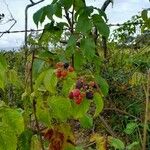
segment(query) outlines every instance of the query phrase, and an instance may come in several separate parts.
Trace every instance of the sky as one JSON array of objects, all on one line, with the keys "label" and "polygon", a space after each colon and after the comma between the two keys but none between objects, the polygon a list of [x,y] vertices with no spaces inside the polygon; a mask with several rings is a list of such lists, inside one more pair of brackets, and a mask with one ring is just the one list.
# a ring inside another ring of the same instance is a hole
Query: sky
[{"label": "sky", "polygon": [[[114,0],[114,5],[109,5],[106,12],[109,20],[110,21],[107,22],[116,24],[117,23],[122,23],[130,19],[132,16],[137,14],[144,9],[150,7],[150,3],[149,0]],[[28,0],[0,0],[0,13],[4,13],[5,15],[5,19],[1,22],[0,23],[0,31],[6,31],[12,24],[12,22],[4,23],[11,18],[10,15],[9,11],[8,11],[6,3],[8,4],[9,9],[11,12],[13,16],[17,21],[17,22],[13,28],[10,30],[24,30],[24,16],[25,16],[24,12],[26,5],[30,3],[30,1]],[[23,45],[24,37],[24,33],[19,33],[15,34],[4,34],[0,39],[0,48],[11,47],[18,47],[22,45]],[[32,18],[34,13],[35,12],[43,6],[44,6],[50,3],[52,1],[50,0],[45,0],[45,1],[36,6],[33,7],[29,9],[29,16],[28,21],[29,19],[29,24],[28,29],[36,29],[36,27],[34,23]],[[86,0],[87,5],[91,6],[89,5],[95,6],[100,8],[104,2],[106,0]],[[39,0],[34,0],[35,2]]]}]

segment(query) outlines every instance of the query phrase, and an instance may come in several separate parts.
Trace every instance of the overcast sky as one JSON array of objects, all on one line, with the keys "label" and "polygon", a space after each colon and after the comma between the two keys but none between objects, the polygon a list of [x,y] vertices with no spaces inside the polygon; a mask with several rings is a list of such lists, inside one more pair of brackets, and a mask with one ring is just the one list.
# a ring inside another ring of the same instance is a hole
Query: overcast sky
[{"label": "overcast sky", "polygon": [[[122,23],[126,21],[132,17],[134,15],[138,14],[138,12],[139,12],[145,8],[146,8],[150,7],[150,3],[149,0],[114,0],[114,4],[113,7],[110,5],[107,10],[108,20],[109,18],[109,23]],[[4,24],[10,17],[7,7],[4,2],[5,1],[6,1],[8,5],[10,10],[14,17],[17,21],[17,24],[11,29],[14,30],[23,30],[24,28],[24,14],[25,6],[31,1],[27,0],[0,0],[0,13],[2,13],[6,14],[6,16],[2,23],[1,21],[0,24],[0,31],[4,31],[8,29],[11,25],[12,24],[11,22],[6,24]],[[7,47],[17,47],[23,44],[24,37],[24,33],[19,33],[15,34],[7,34],[3,35],[0,39],[0,48]],[[36,27],[33,22],[32,17],[34,12],[35,12],[40,8],[45,5],[49,4],[52,1],[48,0],[45,0],[45,1],[37,6],[34,7],[29,10],[29,29],[36,29]],[[101,6],[105,0],[86,0],[86,1],[88,5],[92,5],[97,7],[101,7]],[[39,0],[35,0],[33,1],[37,1]]]}]

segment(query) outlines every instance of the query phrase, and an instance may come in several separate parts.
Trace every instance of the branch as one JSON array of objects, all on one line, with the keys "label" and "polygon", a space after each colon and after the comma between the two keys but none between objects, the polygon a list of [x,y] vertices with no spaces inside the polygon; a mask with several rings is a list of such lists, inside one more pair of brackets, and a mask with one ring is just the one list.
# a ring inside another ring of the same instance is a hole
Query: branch
[{"label": "branch", "polygon": [[[106,37],[102,36],[102,44],[104,52],[104,58],[107,58],[107,41]],[[105,12],[106,9],[111,2],[112,4],[112,0],[106,0],[103,5],[102,4],[101,10]]]},{"label": "branch", "polygon": [[106,0],[102,6],[101,9],[103,11],[105,11],[109,4],[114,2],[111,0]]},{"label": "branch", "polygon": [[28,24],[28,10],[29,8],[34,6],[44,1],[45,0],[41,0],[37,2],[35,2],[32,0],[30,0],[31,4],[28,4],[25,9],[25,64],[27,60],[28,51],[27,46],[27,37],[28,35],[27,36]]},{"label": "branch", "polygon": [[[15,25],[17,22],[14,18],[12,14],[6,1],[4,0],[3,0],[4,4],[5,4],[10,15],[11,19],[10,19],[5,23],[8,23],[10,21],[14,21],[14,23],[9,27],[7,31],[9,32]],[[3,32],[0,36],[0,39],[4,34]]]}]

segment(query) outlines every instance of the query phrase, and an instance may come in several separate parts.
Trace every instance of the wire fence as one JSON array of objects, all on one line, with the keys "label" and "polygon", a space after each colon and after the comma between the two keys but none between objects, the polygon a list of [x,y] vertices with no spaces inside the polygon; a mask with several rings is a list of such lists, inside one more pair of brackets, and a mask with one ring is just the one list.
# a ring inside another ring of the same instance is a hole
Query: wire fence
[{"label": "wire fence", "polygon": [[[0,34],[7,34],[18,33],[31,32],[39,32],[45,30],[43,29],[28,29],[30,30],[25,31],[27,30],[11,30],[13,31],[8,30],[4,31],[0,31]],[[116,27],[114,26],[119,27],[123,25],[141,25],[144,23],[125,23],[121,24],[117,23],[118,24],[108,24],[109,27]]]}]

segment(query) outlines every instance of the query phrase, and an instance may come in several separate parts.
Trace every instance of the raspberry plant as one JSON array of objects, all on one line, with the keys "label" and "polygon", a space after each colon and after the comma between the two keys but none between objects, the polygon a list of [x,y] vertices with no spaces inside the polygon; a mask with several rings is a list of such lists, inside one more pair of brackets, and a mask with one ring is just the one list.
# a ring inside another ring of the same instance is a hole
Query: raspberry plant
[{"label": "raspberry plant", "polygon": [[[109,28],[106,23],[107,19],[106,14],[101,9],[91,6],[87,6],[85,1],[81,0],[53,0],[51,4],[43,7],[34,14],[33,19],[38,28],[39,23],[44,23],[45,18],[47,17],[50,23],[46,24],[43,32],[37,41],[32,41],[30,38],[29,45],[31,49],[32,49],[28,55],[28,60],[25,67],[25,81],[23,86],[24,92],[22,95],[22,105],[21,110],[10,108],[5,104],[0,104],[0,111],[4,111],[4,116],[2,112],[0,118],[1,119],[0,126],[1,126],[0,133],[2,139],[0,140],[3,144],[1,149],[12,150],[26,150],[30,149],[32,150],[43,149],[56,150],[79,149],[76,145],[72,130],[68,122],[72,120],[78,121],[83,128],[92,128],[93,124],[93,118],[95,118],[99,115],[103,108],[104,103],[103,98],[108,94],[108,87],[107,83],[100,75],[100,64],[101,58],[98,53],[97,48],[97,40],[101,35],[108,39],[109,33]],[[0,63],[1,70],[0,75],[0,88],[4,90],[6,82],[5,81],[6,74],[9,75],[8,79],[13,83],[17,83],[18,79],[16,79],[17,75],[15,72],[8,69],[4,59]],[[56,50],[52,51],[48,50],[49,43],[57,45]],[[95,108],[94,112],[90,112],[90,107],[93,102],[95,104]],[[56,51],[60,45],[63,47],[60,51]],[[57,22],[55,17],[59,18],[61,21]],[[39,50],[38,46],[45,47]],[[64,41],[64,36],[66,37],[67,41]],[[93,29],[98,31],[94,33]],[[66,45],[62,45],[63,41]],[[7,134],[3,134],[5,130]],[[11,116],[14,116],[13,121]]]}]

